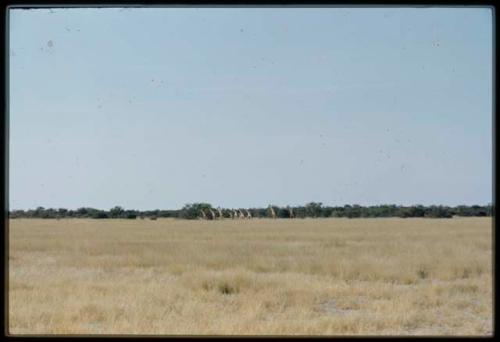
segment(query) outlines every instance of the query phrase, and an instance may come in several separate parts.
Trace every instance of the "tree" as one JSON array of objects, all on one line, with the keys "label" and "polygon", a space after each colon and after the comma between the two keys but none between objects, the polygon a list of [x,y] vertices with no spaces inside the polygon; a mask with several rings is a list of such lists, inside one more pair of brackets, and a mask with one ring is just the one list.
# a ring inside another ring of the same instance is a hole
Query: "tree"
[{"label": "tree", "polygon": [[156,214],[155,215],[159,217],[177,217],[178,215],[178,210],[155,210]]},{"label": "tree", "polygon": [[114,206],[116,207],[111,208],[109,212],[110,217],[113,218],[118,218],[123,217],[124,211],[124,209],[123,208],[119,206]]},{"label": "tree", "polygon": [[57,213],[55,209],[50,208],[48,209],[47,209],[42,213],[41,218],[49,219],[51,218],[55,218],[57,217]]},{"label": "tree", "polygon": [[9,218],[13,218],[12,219],[25,217],[28,215],[23,211],[25,210],[13,210],[15,211],[11,211],[9,215]]},{"label": "tree", "polygon": [[200,217],[200,211],[203,210],[208,210],[212,209],[212,208],[211,204],[207,203],[194,203],[192,204],[187,204],[180,210],[179,215],[180,218],[189,219],[196,219]]},{"label": "tree", "polygon": [[128,210],[124,212],[123,217],[127,219],[136,219],[137,217],[137,215],[135,211],[131,210]]},{"label": "tree", "polygon": [[41,206],[40,206],[36,208],[33,214],[33,216],[38,218],[42,217],[43,213],[44,215],[45,208]]},{"label": "tree", "polygon": [[93,208],[86,208],[87,213],[86,217],[90,217],[93,218],[97,216],[99,214],[100,210]]},{"label": "tree", "polygon": [[289,218],[289,211],[285,208],[278,207],[278,208],[277,212],[275,209],[275,212],[278,218]]},{"label": "tree", "polygon": [[332,207],[323,207],[321,212],[321,216],[324,217],[331,217],[334,210],[334,208]]},{"label": "tree", "polygon": [[74,216],[79,217],[86,217],[88,213],[87,208],[81,207],[83,208],[78,208],[76,211],[76,215]]},{"label": "tree", "polygon": [[442,206],[431,206],[427,212],[426,211],[425,217],[434,218],[452,218],[452,215],[450,211],[446,208]]},{"label": "tree", "polygon": [[58,211],[58,215],[61,217],[65,217],[67,215],[68,211],[68,209],[63,208],[59,208]]},{"label": "tree", "polygon": [[307,204],[306,204],[305,208],[306,212],[306,215],[310,217],[317,217],[321,216],[322,208],[321,209],[322,203],[320,202],[311,202]]},{"label": "tree", "polygon": [[361,208],[360,206],[355,204],[356,205],[350,206],[351,205],[346,205],[344,208],[346,215],[349,218],[356,218],[361,216]]}]

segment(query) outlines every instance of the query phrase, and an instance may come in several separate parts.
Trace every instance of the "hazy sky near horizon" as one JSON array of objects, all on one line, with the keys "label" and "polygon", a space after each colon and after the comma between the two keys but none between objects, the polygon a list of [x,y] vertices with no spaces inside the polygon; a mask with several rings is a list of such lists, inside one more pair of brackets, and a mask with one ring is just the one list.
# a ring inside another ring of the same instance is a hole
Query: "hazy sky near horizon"
[{"label": "hazy sky near horizon", "polygon": [[181,208],[184,204],[203,201],[221,207],[244,207],[303,204],[315,200],[327,205],[364,204],[485,204],[492,201],[492,10],[488,8],[144,8],[140,9],[62,9],[10,10],[10,170],[10,209],[25,209],[39,206],[74,208],[85,206],[106,209],[116,205],[131,209]]}]

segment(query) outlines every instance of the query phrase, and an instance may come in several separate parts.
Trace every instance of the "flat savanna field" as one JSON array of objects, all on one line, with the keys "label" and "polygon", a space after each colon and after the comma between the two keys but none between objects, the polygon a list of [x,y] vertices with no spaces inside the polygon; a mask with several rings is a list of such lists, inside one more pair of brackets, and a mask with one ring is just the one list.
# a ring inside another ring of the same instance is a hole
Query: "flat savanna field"
[{"label": "flat savanna field", "polygon": [[9,333],[14,334],[135,334],[286,335],[296,334],[309,335],[491,335],[493,330],[492,313],[492,218],[417,219],[333,219],[270,219],[203,221],[167,219],[150,220],[18,219],[9,221]]}]

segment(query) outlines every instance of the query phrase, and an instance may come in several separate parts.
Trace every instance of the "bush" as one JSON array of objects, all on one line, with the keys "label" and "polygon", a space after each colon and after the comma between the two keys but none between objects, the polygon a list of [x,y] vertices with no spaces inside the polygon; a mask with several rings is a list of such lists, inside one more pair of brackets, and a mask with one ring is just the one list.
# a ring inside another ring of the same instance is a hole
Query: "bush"
[{"label": "bush", "polygon": [[125,216],[126,219],[136,219],[137,217],[138,216],[134,213],[128,212],[130,213],[126,213]]},{"label": "bush", "polygon": [[104,211],[100,211],[98,212],[93,214],[92,217],[92,218],[99,219],[104,219],[109,218],[108,214]]}]

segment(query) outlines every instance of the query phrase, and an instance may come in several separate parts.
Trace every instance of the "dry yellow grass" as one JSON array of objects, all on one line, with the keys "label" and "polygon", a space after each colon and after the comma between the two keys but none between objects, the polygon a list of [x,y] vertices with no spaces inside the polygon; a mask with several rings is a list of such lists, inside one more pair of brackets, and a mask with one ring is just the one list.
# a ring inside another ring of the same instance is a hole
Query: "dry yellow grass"
[{"label": "dry yellow grass", "polygon": [[40,220],[18,219],[10,221],[9,288],[9,333],[16,334],[130,334],[290,335],[295,334],[320,335],[491,335],[493,330],[492,313],[492,263],[491,218],[457,218],[449,220],[391,219],[322,219],[222,221],[148,220]]}]

